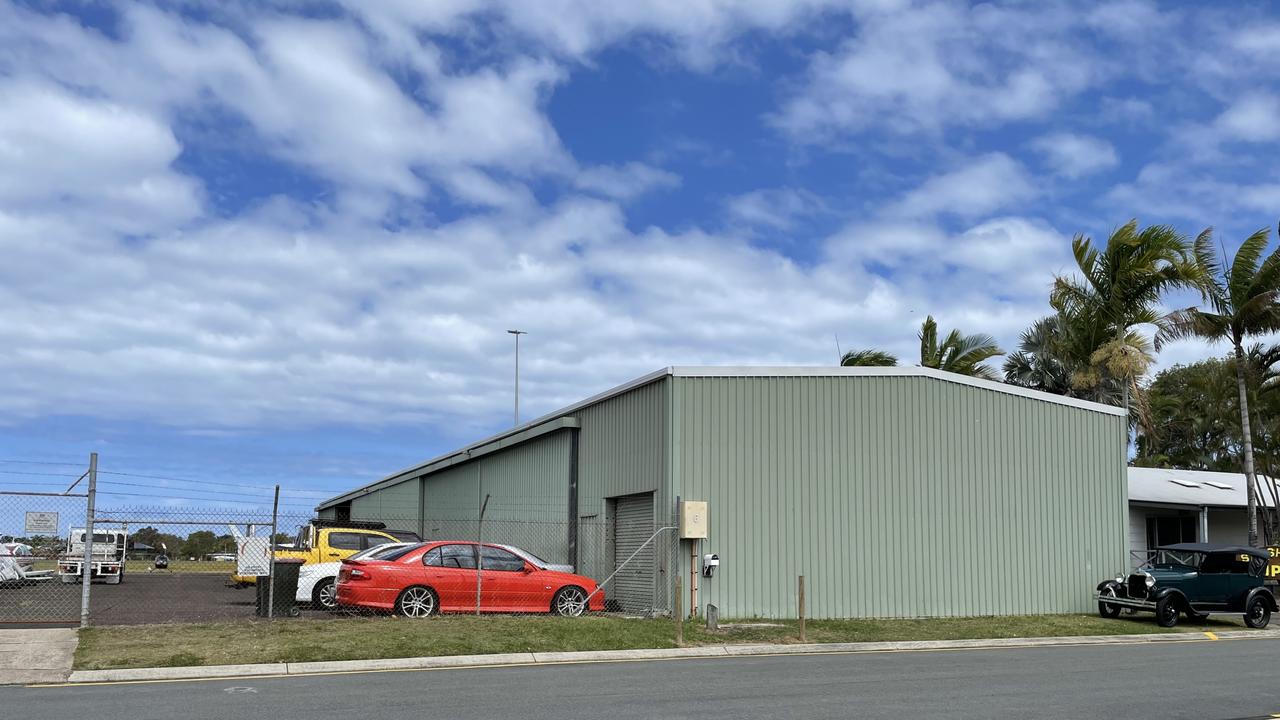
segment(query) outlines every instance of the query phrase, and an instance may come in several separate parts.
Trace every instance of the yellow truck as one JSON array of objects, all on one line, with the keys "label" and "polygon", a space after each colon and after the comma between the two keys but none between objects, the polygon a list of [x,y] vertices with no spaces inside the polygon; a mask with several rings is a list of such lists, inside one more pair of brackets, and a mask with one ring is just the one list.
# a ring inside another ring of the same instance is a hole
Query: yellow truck
[{"label": "yellow truck", "polygon": [[[295,558],[302,559],[304,565],[329,562],[337,562],[365,549],[388,543],[405,542],[418,542],[422,539],[414,532],[386,529],[385,524],[378,522],[315,520],[300,529],[292,548],[278,548],[273,552],[276,559]],[[256,584],[256,576],[231,575],[231,583],[241,587]]]}]

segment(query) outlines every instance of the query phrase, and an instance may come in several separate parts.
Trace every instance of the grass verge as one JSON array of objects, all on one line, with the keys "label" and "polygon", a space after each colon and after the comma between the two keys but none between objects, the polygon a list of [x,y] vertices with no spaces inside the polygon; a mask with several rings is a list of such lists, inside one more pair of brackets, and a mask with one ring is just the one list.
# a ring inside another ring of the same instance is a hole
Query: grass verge
[{"label": "grass verge", "polygon": [[[478,617],[459,615],[417,620],[388,617],[319,620],[245,621],[204,624],[97,627],[81,631],[74,664],[78,670],[255,663],[371,659],[492,653],[602,650],[676,647],[671,620],[648,620],[603,616],[580,618],[497,616]],[[1226,618],[1183,624],[1172,630],[1158,627],[1150,615],[1108,620],[1086,615],[1046,616],[896,620],[810,620],[806,626],[808,642],[856,642],[1197,632],[1242,629],[1242,623]],[[710,631],[693,621],[685,624],[685,645],[798,642],[796,621],[757,621],[722,622],[720,631]]]}]

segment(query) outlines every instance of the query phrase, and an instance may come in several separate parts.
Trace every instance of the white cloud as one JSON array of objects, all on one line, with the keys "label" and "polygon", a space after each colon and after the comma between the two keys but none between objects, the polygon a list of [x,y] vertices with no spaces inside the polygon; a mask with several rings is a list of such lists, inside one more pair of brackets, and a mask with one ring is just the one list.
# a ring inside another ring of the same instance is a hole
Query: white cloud
[{"label": "white cloud", "polygon": [[752,191],[730,198],[725,207],[732,222],[750,226],[758,226],[783,231],[792,229],[802,217],[829,212],[824,202],[812,192],[794,188],[772,188]]},{"label": "white cloud", "polygon": [[930,177],[915,189],[907,193],[887,209],[888,214],[909,217],[927,216],[941,213],[949,213],[965,217],[975,217],[989,214],[1015,203],[1035,197],[1036,191],[1032,180],[1020,163],[1002,153],[992,153],[974,159],[954,170]]},{"label": "white cloud", "polygon": [[569,174],[574,167],[541,107],[551,89],[564,75],[552,62],[520,58],[467,72],[446,72],[439,67],[435,47],[427,42],[399,49],[418,59],[403,88],[382,63],[384,52],[366,35],[343,22],[270,16],[253,23],[253,36],[247,40],[219,26],[191,21],[144,6],[128,6],[123,13],[121,38],[115,41],[89,29],[10,8],[0,9],[0,41],[9,51],[0,62],[168,119],[181,113],[220,109],[244,118],[260,139],[262,150],[306,168],[345,191],[366,197],[375,192],[422,197],[433,181],[451,190],[462,171],[511,173],[520,176]]},{"label": "white cloud", "polygon": [[1218,130],[1228,138],[1252,142],[1269,142],[1280,139],[1280,99],[1268,93],[1254,93],[1239,98],[1226,109],[1217,119],[1215,125]]},{"label": "white cloud", "polygon": [[[689,66],[706,69],[723,59],[727,45],[746,31],[783,32],[825,10],[847,5],[833,0],[655,0],[651,2],[599,2],[595,0],[542,0],[534,3],[523,0],[451,0],[445,3],[396,0],[385,4],[344,0],[344,4],[399,48],[413,45],[412,31],[455,31],[470,19],[483,18],[496,19],[509,33],[548,49],[558,55],[581,59],[604,47],[638,35],[657,39],[668,45]],[[891,4],[874,2],[861,5]]]},{"label": "white cloud", "polygon": [[1280,24],[1273,22],[1251,24],[1247,29],[1237,30],[1231,39],[1234,47],[1243,52],[1263,57],[1269,61],[1273,59],[1275,53],[1280,51]]},{"label": "white cloud", "polygon": [[33,82],[0,78],[0,208],[53,213],[71,212],[90,218],[96,223],[124,232],[143,233],[168,227],[196,216],[200,210],[200,184],[169,169],[181,148],[167,125],[139,110],[106,101],[81,98],[59,89]]},{"label": "white cloud", "polygon": [[[846,226],[802,262],[729,233],[631,227],[621,205],[644,192],[678,186],[679,175],[638,161],[579,167],[545,112],[550,94],[610,44],[650,43],[703,70],[732,57],[743,34],[790,32],[825,11],[821,2],[699,0],[641,2],[348,2],[360,18],[288,19],[289,1],[230,28],[132,4],[111,35],[8,5],[0,12],[0,121],[0,344],[0,416],[28,418],[67,412],[191,425],[289,427],[331,423],[405,424],[463,430],[505,412],[509,401],[508,327],[526,328],[525,403],[535,413],[660,366],[676,363],[830,362],[833,331],[848,345],[883,346],[911,357],[916,327],[927,312],[968,332],[992,331],[1008,346],[1025,325],[1046,311],[1047,280],[1066,263],[1067,239],[1042,219],[1011,215],[1039,192],[1021,161],[966,139],[913,171],[924,178],[877,217]],[[857,37],[813,58],[805,79],[776,120],[799,140],[818,142],[873,126],[902,134],[988,127],[1046,117],[1103,72],[1073,34],[1081,28],[1056,10],[888,2],[849,4],[858,21]],[[202,212],[199,181],[179,173],[183,120],[207,114],[243,122],[240,151],[271,153],[337,189],[332,202],[258,197],[259,206],[220,217]],[[725,201],[730,224],[788,231],[823,204],[788,177]],[[1136,179],[1144,196],[1172,186],[1195,192],[1177,173],[1155,169]],[[718,173],[733,172],[733,151],[712,146]],[[1238,202],[1266,203],[1275,189],[1259,183]],[[1092,167],[1071,152],[1061,171],[1085,173]],[[36,152],[58,162],[33,163]]]},{"label": "white cloud", "polygon": [[[1015,216],[991,219],[957,233],[951,233],[932,223],[895,221],[891,220],[850,224],[827,241],[827,256],[836,264],[873,265],[891,269],[896,282],[920,282],[921,298],[937,296],[945,288],[970,285],[994,296],[1009,296],[1029,305],[1046,304],[1049,285],[1054,274],[1070,263],[1069,239],[1042,221]],[[932,279],[939,287],[929,288]],[[978,301],[979,307],[991,303]]]},{"label": "white cloud", "polygon": [[1114,147],[1107,141],[1096,137],[1071,133],[1054,133],[1037,138],[1031,146],[1043,155],[1047,163],[1057,174],[1073,179],[1098,172],[1115,166],[1119,161]]},{"label": "white cloud", "polygon": [[867,13],[859,17],[858,35],[831,53],[815,53],[804,88],[786,104],[773,121],[796,140],[812,143],[873,126],[895,133],[936,132],[947,126],[993,125],[1043,116],[1094,81],[1095,62],[1069,34],[1074,17],[1038,7],[1026,9],[985,6],[969,9],[954,3],[935,3],[892,12]]},{"label": "white cloud", "polygon": [[574,183],[577,188],[597,193],[606,197],[622,200],[629,200],[651,191],[679,187],[681,180],[675,173],[640,162],[630,162],[620,166],[597,166],[584,169],[577,173]]}]

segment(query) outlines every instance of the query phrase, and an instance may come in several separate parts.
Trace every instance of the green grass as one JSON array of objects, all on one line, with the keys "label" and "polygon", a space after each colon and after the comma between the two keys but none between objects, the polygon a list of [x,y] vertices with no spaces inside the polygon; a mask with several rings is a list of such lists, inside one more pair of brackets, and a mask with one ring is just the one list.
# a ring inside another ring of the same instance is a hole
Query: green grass
[{"label": "green grass", "polygon": [[[317,620],[246,621],[204,624],[100,627],[82,630],[74,667],[84,669],[369,659],[489,653],[660,648],[675,647],[674,624],[669,620],[647,620],[602,616],[573,619],[544,616],[475,616],[457,615],[418,620],[388,617]],[[1086,615],[900,620],[827,620],[807,622],[807,642],[845,642],[1136,634],[1241,629],[1243,624],[1228,618],[1182,624],[1173,631],[1158,627],[1150,614],[1111,620]],[[685,623],[685,645],[799,642],[796,621],[746,620],[722,623],[719,631],[708,631],[698,622]]]}]

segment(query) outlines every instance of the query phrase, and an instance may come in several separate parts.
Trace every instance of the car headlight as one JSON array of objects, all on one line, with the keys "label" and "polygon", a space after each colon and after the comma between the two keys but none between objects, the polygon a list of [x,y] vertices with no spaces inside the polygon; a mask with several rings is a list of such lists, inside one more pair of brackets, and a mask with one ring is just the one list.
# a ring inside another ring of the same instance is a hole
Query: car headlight
[{"label": "car headlight", "polygon": [[1117,576],[1115,579],[1115,583],[1120,584],[1124,584],[1125,581],[1123,576]]},{"label": "car headlight", "polygon": [[1145,580],[1144,578],[1145,586],[1149,589],[1155,586],[1155,580],[1153,576],[1149,574],[1145,574]]}]

